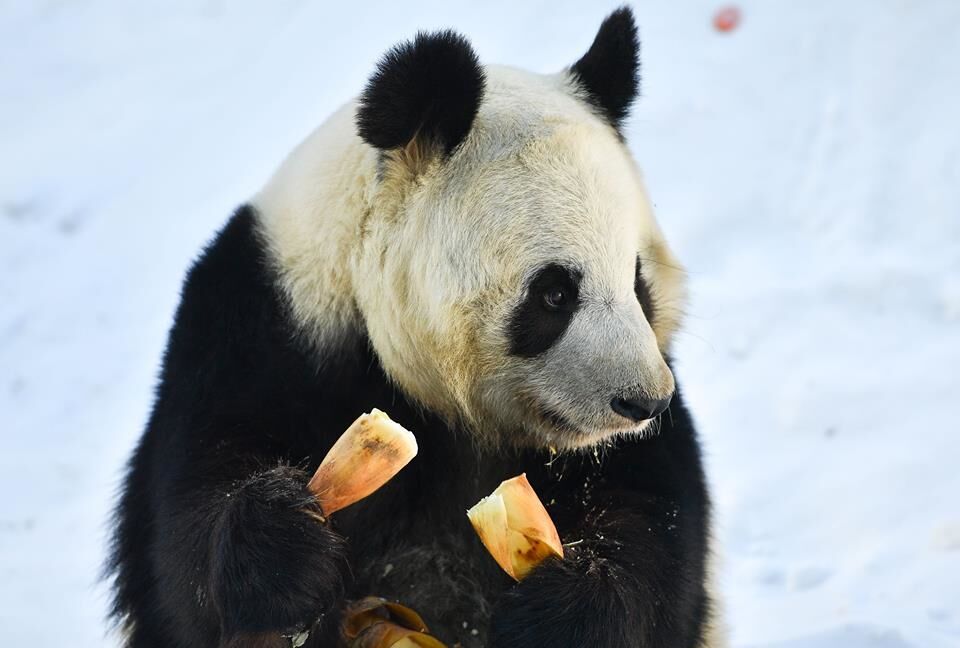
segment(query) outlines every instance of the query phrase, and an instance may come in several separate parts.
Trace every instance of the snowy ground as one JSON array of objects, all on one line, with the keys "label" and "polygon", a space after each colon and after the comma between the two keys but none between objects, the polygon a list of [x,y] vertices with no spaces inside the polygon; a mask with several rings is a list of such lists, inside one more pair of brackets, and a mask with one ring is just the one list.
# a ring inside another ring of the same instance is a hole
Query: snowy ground
[{"label": "snowy ground", "polygon": [[[662,223],[690,271],[694,301],[679,351],[680,376],[703,430],[725,552],[722,582],[736,648],[942,648],[960,645],[960,273],[960,1],[744,0],[742,28],[723,36],[709,26],[714,2],[649,1],[637,6],[644,45],[644,95],[628,135],[647,174]],[[105,588],[97,582],[111,501],[122,468],[147,414],[157,364],[183,271],[202,243],[310,128],[360,87],[382,49],[419,28],[454,26],[470,35],[482,58],[548,72],[572,61],[584,51],[607,8],[594,3],[436,3],[411,10],[406,3],[340,6],[303,2],[0,0],[0,530],[0,646],[34,645],[53,626],[78,648],[114,644],[104,633]]]}]

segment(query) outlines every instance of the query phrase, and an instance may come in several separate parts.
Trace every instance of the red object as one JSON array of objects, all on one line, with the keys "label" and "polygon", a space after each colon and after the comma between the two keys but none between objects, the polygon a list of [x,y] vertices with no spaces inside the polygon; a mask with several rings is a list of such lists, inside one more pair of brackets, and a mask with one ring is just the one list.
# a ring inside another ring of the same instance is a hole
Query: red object
[{"label": "red object", "polygon": [[741,12],[738,7],[731,5],[719,9],[715,14],[713,20],[713,24],[716,30],[722,32],[730,32],[737,28],[741,20]]}]

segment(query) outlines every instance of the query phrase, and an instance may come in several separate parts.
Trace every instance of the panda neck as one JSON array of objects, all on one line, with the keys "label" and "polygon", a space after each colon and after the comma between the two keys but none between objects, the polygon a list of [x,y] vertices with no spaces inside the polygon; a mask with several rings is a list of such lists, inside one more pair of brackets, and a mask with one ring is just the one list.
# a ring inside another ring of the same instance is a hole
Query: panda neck
[{"label": "panda neck", "polygon": [[257,213],[258,224],[267,252],[288,302],[292,316],[312,343],[321,349],[335,347],[345,336],[362,328],[362,320],[353,294],[352,261],[358,249],[362,222],[370,212],[377,179],[377,153],[363,143],[355,133],[354,120],[356,104],[351,102],[335,113],[294,150],[251,202]]}]

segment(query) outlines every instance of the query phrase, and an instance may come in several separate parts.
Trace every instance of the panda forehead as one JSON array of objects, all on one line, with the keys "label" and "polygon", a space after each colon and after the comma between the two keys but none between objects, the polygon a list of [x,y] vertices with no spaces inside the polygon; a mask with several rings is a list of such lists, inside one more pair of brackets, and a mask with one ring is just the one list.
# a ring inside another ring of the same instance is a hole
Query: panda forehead
[{"label": "panda forehead", "polygon": [[503,66],[487,66],[488,88],[471,132],[454,155],[436,169],[440,175],[422,184],[418,209],[437,240],[446,241],[445,248],[458,250],[455,260],[449,261],[462,281],[475,285],[524,283],[541,267],[556,262],[582,270],[585,286],[610,294],[632,285],[635,260],[650,222],[645,217],[646,196],[637,170],[625,146],[608,123],[598,118],[571,90],[566,75],[541,75]]},{"label": "panda forehead", "polygon": [[[608,122],[599,118],[576,94],[567,74],[542,75],[504,66],[487,66],[487,90],[471,132],[446,169],[448,177],[470,183],[498,184],[493,191],[515,201],[521,192],[533,199],[579,208],[577,203],[611,207],[617,202],[633,200],[640,184],[632,159],[618,135]],[[466,187],[461,185],[453,190],[459,195]]]},{"label": "panda forehead", "polygon": [[646,220],[644,210],[647,200],[639,175],[624,147],[603,128],[591,123],[575,123],[556,123],[539,135],[516,143],[508,154],[500,147],[489,157],[480,152],[453,162],[439,195],[443,221],[453,221],[479,241],[489,237],[491,245],[501,244],[505,235],[522,248],[533,246],[543,255],[574,254],[585,260],[593,260],[630,247],[635,255]]},{"label": "panda forehead", "polygon": [[550,265],[560,265],[571,268],[581,275],[585,292],[607,299],[632,290],[636,258],[641,247],[642,221],[624,209],[606,209],[582,204],[579,200],[532,200],[525,204],[523,191],[513,203],[502,192],[490,192],[494,198],[485,204],[483,199],[467,199],[464,218],[440,219],[446,231],[442,238],[458,252],[448,263],[460,280],[475,286],[498,286],[513,295],[518,287],[526,286],[539,270]]}]

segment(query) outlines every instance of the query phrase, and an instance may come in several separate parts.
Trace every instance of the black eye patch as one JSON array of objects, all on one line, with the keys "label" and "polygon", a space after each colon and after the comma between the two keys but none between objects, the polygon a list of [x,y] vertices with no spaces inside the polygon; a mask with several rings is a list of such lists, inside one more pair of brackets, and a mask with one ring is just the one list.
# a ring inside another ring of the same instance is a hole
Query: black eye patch
[{"label": "black eye patch", "polygon": [[579,305],[579,287],[583,276],[580,272],[559,264],[550,264],[540,269],[530,281],[524,299],[515,309],[508,327],[510,354],[523,357],[533,357],[546,351],[561,337],[568,327]]},{"label": "black eye patch", "polygon": [[634,288],[636,297],[641,306],[648,323],[653,324],[655,316],[655,305],[650,287],[642,275],[641,268],[641,261],[639,257],[636,262]]}]

